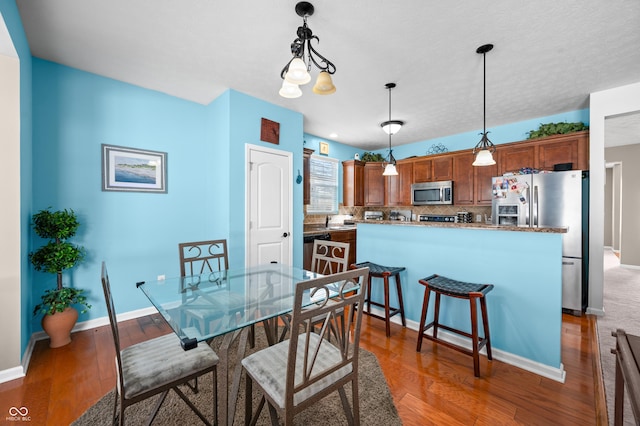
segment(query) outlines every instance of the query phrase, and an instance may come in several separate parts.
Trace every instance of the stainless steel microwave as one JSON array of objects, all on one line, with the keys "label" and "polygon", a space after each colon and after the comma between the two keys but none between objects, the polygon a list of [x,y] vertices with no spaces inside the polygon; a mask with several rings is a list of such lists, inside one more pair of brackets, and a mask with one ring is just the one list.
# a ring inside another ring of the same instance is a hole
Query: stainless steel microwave
[{"label": "stainless steel microwave", "polygon": [[438,182],[425,182],[412,184],[411,189],[411,193],[412,205],[442,205],[453,204],[453,181],[440,181]]}]

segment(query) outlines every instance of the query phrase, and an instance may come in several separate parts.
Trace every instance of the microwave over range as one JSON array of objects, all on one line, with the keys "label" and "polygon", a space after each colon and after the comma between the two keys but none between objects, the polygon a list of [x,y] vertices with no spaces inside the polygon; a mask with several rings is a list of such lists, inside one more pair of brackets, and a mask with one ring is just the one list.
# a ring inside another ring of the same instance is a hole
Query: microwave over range
[{"label": "microwave over range", "polygon": [[449,205],[453,204],[453,181],[440,181],[438,182],[425,182],[412,184],[411,189],[411,193],[412,205],[420,206],[421,205]]}]

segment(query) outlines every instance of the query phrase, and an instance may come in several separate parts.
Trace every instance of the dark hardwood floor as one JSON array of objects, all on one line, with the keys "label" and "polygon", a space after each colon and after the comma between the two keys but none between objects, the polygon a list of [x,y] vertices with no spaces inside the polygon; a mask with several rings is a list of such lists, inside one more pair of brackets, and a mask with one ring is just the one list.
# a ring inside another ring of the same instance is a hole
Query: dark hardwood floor
[{"label": "dark hardwood floor", "polygon": [[[386,339],[383,321],[365,316],[360,346],[377,355],[404,425],[605,425],[607,421],[600,376],[595,320],[592,316],[575,317],[563,314],[562,359],[566,372],[566,383],[559,383],[495,360],[491,362],[481,357],[481,378],[474,378],[471,357],[425,340],[421,353],[415,352],[417,332],[393,324],[391,338]],[[36,343],[27,377],[0,384],[0,410],[5,411],[0,418],[2,424],[9,407],[28,407],[32,425],[68,425],[115,386],[114,352],[109,327],[105,327],[74,333],[72,344],[56,349],[48,349],[48,340]],[[169,329],[158,314],[120,323],[120,333],[123,346],[168,333]]]}]

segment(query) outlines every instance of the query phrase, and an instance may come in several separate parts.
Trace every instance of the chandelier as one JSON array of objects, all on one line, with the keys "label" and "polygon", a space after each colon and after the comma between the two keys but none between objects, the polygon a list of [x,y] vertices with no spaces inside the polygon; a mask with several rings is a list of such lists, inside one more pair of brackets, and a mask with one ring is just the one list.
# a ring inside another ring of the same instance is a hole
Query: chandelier
[{"label": "chandelier", "polygon": [[388,83],[384,86],[389,90],[389,120],[382,123],[380,125],[385,132],[389,135],[389,152],[388,159],[384,159],[387,163],[384,169],[383,176],[394,176],[398,175],[396,167],[396,161],[392,154],[391,143],[391,136],[399,131],[404,123],[403,121],[397,120],[391,120],[391,89],[396,87],[396,83]]},{"label": "chandelier", "polygon": [[[320,71],[315,84],[313,88],[313,92],[320,95],[326,95],[334,93],[336,89],[330,76],[335,73],[336,69],[335,65],[316,50],[310,42],[315,39],[319,43],[319,38],[313,34],[311,29],[307,26],[307,17],[312,16],[314,12],[314,8],[312,4],[308,2],[298,2],[295,7],[296,14],[303,18],[303,25],[297,28],[297,38],[292,42],[291,47],[292,58],[281,71],[281,76],[283,83],[279,93],[282,97],[289,98],[296,98],[301,96],[302,92],[299,86],[306,84],[311,80],[310,70],[313,63]],[[307,54],[305,64],[305,50]]]},{"label": "chandelier", "polygon": [[471,164],[474,166],[487,166],[496,164],[496,163],[492,155],[496,150],[495,146],[487,137],[488,132],[486,130],[486,53],[493,49],[493,44],[486,44],[477,48],[476,53],[483,55],[483,63],[484,67],[483,78],[483,131],[481,139],[473,150],[473,155],[476,155],[476,160]]}]

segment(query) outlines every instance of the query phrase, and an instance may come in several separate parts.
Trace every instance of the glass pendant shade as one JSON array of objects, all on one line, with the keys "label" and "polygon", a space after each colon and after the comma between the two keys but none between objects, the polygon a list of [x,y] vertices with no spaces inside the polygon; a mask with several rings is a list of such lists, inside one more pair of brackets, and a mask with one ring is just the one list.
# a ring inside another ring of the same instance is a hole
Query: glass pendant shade
[{"label": "glass pendant shade", "polygon": [[302,92],[298,85],[290,83],[284,79],[281,89],[279,91],[280,96],[287,98],[297,98],[302,96]]},{"label": "glass pendant shade", "polygon": [[483,149],[477,152],[475,161],[472,164],[472,166],[487,166],[496,164],[496,162],[493,158],[491,151],[488,149]]},{"label": "glass pendant shade", "polygon": [[315,93],[321,95],[328,95],[334,93],[336,90],[329,73],[325,71],[321,71],[318,76],[315,84],[312,90]]},{"label": "glass pendant shade", "polygon": [[391,163],[390,163],[386,165],[383,174],[383,176],[397,176],[398,174],[395,164]]},{"label": "glass pendant shade", "polygon": [[293,84],[299,85],[303,85],[309,83],[311,79],[311,76],[307,70],[307,66],[301,58],[297,57],[290,62],[288,70],[285,75],[285,80]]},{"label": "glass pendant shade", "polygon": [[401,128],[404,123],[402,121],[398,120],[391,120],[385,122],[381,124],[381,126],[384,132],[392,135],[397,133]]}]

